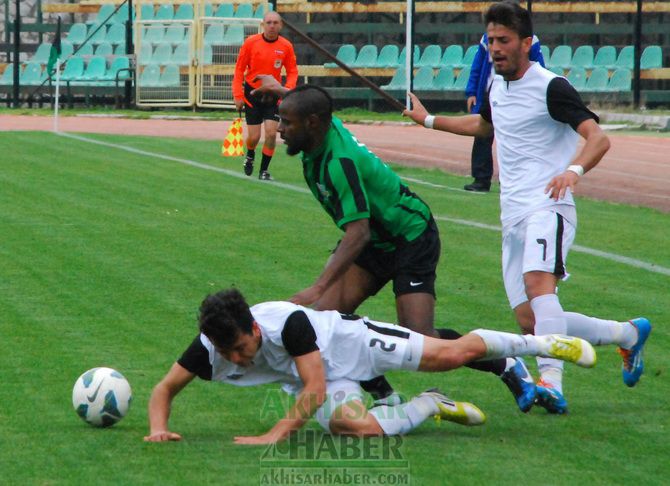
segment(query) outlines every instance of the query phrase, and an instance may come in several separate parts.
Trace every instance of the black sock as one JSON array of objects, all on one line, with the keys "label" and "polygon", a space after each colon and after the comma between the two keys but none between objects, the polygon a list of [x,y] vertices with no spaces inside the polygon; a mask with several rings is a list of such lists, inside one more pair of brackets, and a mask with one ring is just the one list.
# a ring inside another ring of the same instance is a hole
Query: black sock
[{"label": "black sock", "polygon": [[268,155],[264,153],[263,152],[260,170],[262,172],[267,170],[270,164],[271,158],[272,160],[272,155]]},{"label": "black sock", "polygon": [[[465,364],[464,366],[477,370],[496,374],[496,376],[500,376],[504,373],[506,365],[506,358],[500,358],[496,359],[483,361],[476,361]],[[440,339],[453,340],[457,339],[463,335],[454,330],[450,329],[436,329]]]},{"label": "black sock", "polygon": [[255,159],[255,149],[247,149],[247,154],[246,156],[252,160]]},{"label": "black sock", "polygon": [[370,393],[375,400],[386,398],[394,392],[393,388],[383,375],[367,381],[361,381],[360,384],[363,389],[367,392]]}]

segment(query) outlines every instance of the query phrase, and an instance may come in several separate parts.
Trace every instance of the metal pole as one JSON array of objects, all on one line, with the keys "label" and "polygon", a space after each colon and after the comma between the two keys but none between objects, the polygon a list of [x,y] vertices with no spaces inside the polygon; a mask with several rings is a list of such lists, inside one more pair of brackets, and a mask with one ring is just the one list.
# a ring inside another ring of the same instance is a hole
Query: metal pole
[{"label": "metal pole", "polygon": [[[414,15],[415,11],[414,4],[414,0],[407,0],[406,29],[406,47],[405,45],[406,53],[405,63],[406,71],[406,84],[408,88],[408,92],[413,91],[413,71],[414,33],[414,22],[415,24]],[[411,110],[411,105],[408,93],[406,96],[406,108]]]},{"label": "metal pole", "polygon": [[527,10],[532,16],[532,0],[527,0]]},{"label": "metal pole", "polygon": [[[133,38],[133,4],[132,0],[127,0],[128,6],[128,18],[126,26],[126,55],[132,55],[134,51]],[[125,96],[125,103],[127,108],[130,107],[132,98],[132,83],[131,78],[125,81],[125,88],[124,92]]]},{"label": "metal pole", "polygon": [[633,103],[635,108],[640,108],[640,91],[641,86],[640,73],[641,44],[642,18],[642,0],[637,0],[637,9],[635,22],[634,43],[634,76]]},{"label": "metal pole", "polygon": [[[14,23],[14,52],[13,59],[14,63],[13,68],[13,98],[14,100],[13,107],[18,108],[20,103],[19,96],[20,91],[19,80],[19,66],[21,23],[20,4],[20,0],[16,0],[15,3],[16,13]],[[7,14],[9,14],[8,10]]]}]

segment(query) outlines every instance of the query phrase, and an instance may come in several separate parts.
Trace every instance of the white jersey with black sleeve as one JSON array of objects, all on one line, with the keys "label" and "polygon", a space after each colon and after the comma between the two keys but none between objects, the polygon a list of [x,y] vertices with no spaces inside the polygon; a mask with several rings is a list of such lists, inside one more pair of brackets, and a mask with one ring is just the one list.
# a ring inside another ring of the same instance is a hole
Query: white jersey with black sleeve
[{"label": "white jersey with black sleeve", "polygon": [[501,75],[494,76],[487,100],[483,103],[480,115],[494,126],[501,191],[501,220],[504,228],[513,225],[535,211],[543,209],[554,209],[575,225],[576,221],[573,198],[569,189],[563,199],[555,201],[545,193],[545,188],[552,178],[564,172],[576,154],[579,136],[575,129],[588,118],[598,121],[598,117],[586,108],[579,95],[567,80],[542,67],[539,63],[533,62],[521,79],[507,82]]}]

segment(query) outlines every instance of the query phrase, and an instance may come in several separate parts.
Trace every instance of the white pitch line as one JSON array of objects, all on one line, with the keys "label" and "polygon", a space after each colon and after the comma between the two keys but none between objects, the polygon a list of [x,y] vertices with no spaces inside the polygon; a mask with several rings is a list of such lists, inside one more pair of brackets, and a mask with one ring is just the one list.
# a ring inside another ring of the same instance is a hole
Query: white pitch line
[{"label": "white pitch line", "polygon": [[[158,158],[205,170],[221,173],[236,178],[267,185],[268,184],[304,194],[311,193],[308,189],[290,184],[273,181],[261,181],[251,178],[238,172],[205,164],[188,159],[184,159],[105,142],[67,133],[61,132],[57,135],[69,138],[112,148],[128,152],[153,158]],[[572,249],[576,251],[627,265],[633,267],[664,275],[670,276],[670,269],[654,264],[616,254],[573,244]],[[435,215],[436,220],[449,222],[466,226],[500,232],[502,227],[468,220]],[[412,178],[405,178],[410,181],[433,187],[453,190],[457,189]]]}]

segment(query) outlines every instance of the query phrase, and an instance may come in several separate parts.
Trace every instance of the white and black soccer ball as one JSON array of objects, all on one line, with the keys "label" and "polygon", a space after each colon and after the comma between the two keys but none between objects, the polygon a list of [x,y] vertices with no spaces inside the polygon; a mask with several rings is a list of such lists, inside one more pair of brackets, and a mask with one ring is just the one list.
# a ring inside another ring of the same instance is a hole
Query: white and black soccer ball
[{"label": "white and black soccer ball", "polygon": [[73,406],[76,412],[83,420],[96,427],[108,427],[120,421],[128,412],[132,396],[131,388],[128,382],[122,374],[113,369],[105,367],[99,367],[88,370],[79,377],[75,383],[72,395]]}]

